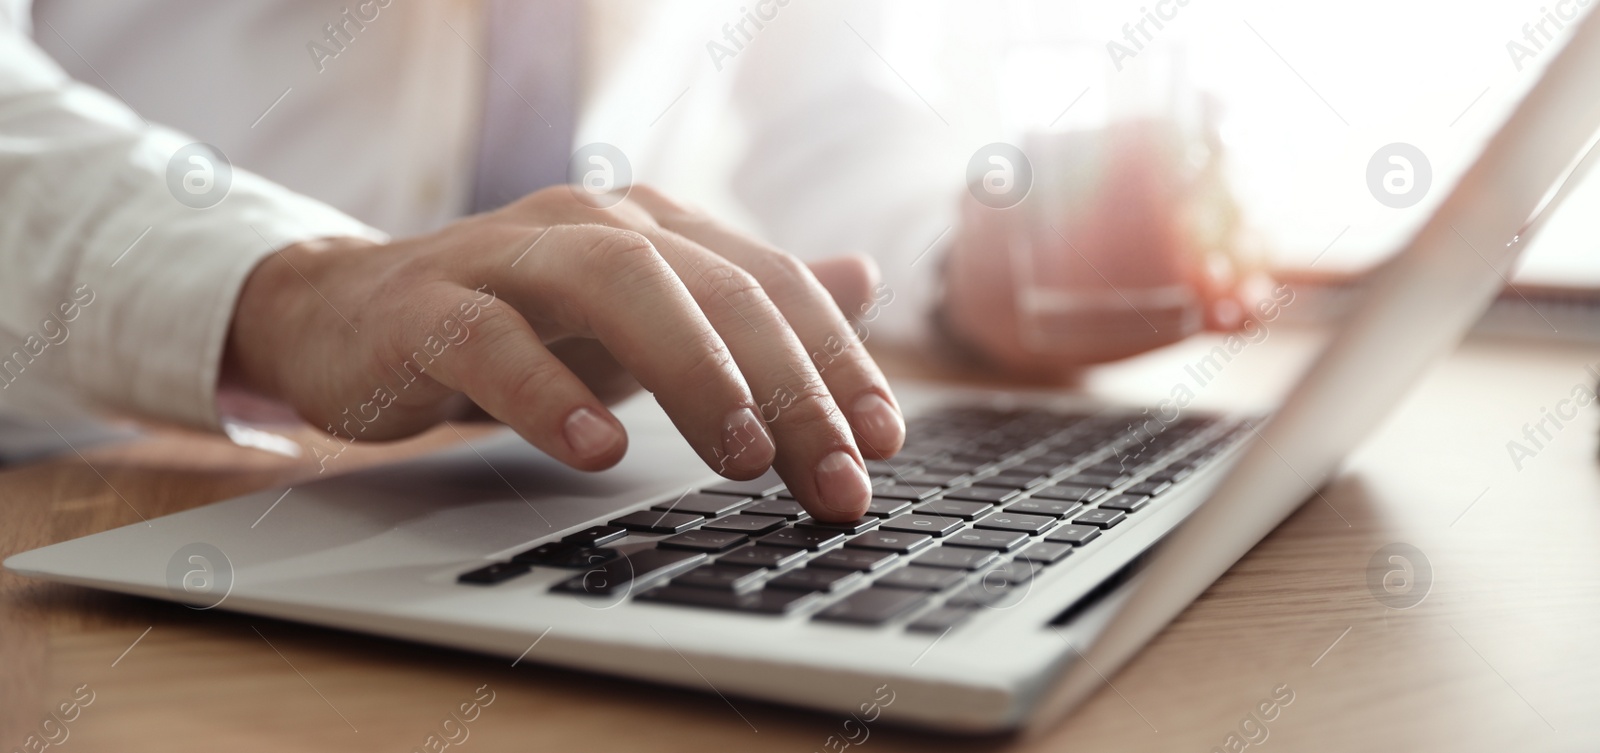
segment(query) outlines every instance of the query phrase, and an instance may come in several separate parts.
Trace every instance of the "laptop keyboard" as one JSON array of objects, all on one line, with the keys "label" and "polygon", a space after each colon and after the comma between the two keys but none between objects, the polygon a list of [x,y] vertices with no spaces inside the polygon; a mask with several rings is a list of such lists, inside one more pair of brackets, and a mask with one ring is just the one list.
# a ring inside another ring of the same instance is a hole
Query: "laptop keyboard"
[{"label": "laptop keyboard", "polygon": [[[971,617],[975,610],[1021,598],[1031,580],[1049,568],[1094,554],[1096,539],[1109,529],[1132,524],[1161,504],[1164,492],[1223,450],[1245,425],[1211,416],[1181,417],[1152,435],[1140,422],[1160,425],[1146,414],[1088,414],[958,406],[911,420],[906,448],[891,461],[867,461],[875,493],[865,517],[845,524],[813,521],[774,475],[715,484],[625,515],[458,576],[461,583],[489,587],[539,568],[571,569],[576,574],[550,588],[552,593],[585,596],[629,595],[637,601],[773,615],[808,613],[813,620],[873,626],[916,615],[904,625],[908,630],[943,632]],[[609,544],[647,544],[626,554]]]}]

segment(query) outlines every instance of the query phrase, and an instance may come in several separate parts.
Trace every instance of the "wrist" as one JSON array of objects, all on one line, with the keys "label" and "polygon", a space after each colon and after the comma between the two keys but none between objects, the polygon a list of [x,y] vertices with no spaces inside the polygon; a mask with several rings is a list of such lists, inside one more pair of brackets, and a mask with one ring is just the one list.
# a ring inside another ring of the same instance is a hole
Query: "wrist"
[{"label": "wrist", "polygon": [[308,241],[288,246],[264,258],[249,275],[241,287],[230,324],[218,387],[241,391],[272,400],[285,400],[287,396],[281,369],[295,360],[292,346],[304,333],[305,310],[310,301],[317,298],[311,278],[316,277],[324,254],[374,245],[369,241],[355,238],[335,238]]}]

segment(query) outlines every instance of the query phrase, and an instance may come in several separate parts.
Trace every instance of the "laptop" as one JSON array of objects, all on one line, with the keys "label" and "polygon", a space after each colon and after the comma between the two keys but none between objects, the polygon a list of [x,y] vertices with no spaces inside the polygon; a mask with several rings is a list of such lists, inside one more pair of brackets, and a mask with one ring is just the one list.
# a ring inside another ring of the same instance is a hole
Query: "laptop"
[{"label": "laptop", "polygon": [[1169,421],[1071,396],[902,386],[910,436],[901,456],[871,465],[876,491],[869,516],[853,524],[825,525],[809,520],[774,476],[736,483],[713,478],[648,398],[619,408],[637,448],[616,468],[597,475],[570,471],[506,432],[407,462],[240,497],[12,556],[4,564],[19,574],[109,590],[545,663],[951,732],[1041,731],[1076,706],[1203,590],[1333,475],[1344,456],[1388,413],[1429,364],[1450,350],[1497,294],[1539,214],[1564,198],[1563,179],[1584,171],[1600,117],[1600,21],[1590,15],[1408,248],[1377,272],[1363,299],[1278,409],[1267,419],[1185,412]]}]

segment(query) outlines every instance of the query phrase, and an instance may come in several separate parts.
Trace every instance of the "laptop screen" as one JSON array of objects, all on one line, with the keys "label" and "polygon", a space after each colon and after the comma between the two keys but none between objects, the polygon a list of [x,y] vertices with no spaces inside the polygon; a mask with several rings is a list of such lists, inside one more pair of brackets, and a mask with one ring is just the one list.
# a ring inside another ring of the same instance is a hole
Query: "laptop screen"
[{"label": "laptop screen", "polygon": [[1547,69],[1399,254],[1376,274],[1359,302],[1279,410],[1256,434],[1214,494],[1168,539],[1083,660],[1068,671],[1039,705],[1030,727],[1036,731],[1099,686],[1105,674],[1120,666],[1240,557],[1334,475],[1341,460],[1392,410],[1426,368],[1456,344],[1502,286],[1523,245],[1517,239],[1534,213],[1587,150],[1600,126],[1600,102],[1592,94],[1600,84],[1600,17],[1591,14],[1572,30],[1572,42],[1552,57]]}]

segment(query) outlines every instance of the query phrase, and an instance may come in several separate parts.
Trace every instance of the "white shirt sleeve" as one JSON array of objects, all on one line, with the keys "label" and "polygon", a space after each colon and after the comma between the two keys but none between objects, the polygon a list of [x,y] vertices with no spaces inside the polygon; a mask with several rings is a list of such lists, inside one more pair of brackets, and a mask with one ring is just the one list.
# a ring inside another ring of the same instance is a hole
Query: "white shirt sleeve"
[{"label": "white shirt sleeve", "polygon": [[245,279],[259,262],[282,247],[314,238],[353,236],[384,240],[383,234],[319,202],[301,196],[245,171],[234,169],[227,197],[206,210],[179,203],[168,183],[168,162],[193,139],[145,121],[114,97],[71,79],[26,36],[16,13],[0,21],[0,412],[28,415],[83,413],[130,416],[208,429],[218,428],[217,380],[236,297]]}]

